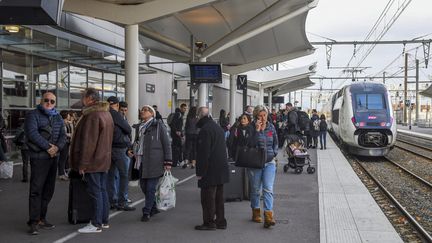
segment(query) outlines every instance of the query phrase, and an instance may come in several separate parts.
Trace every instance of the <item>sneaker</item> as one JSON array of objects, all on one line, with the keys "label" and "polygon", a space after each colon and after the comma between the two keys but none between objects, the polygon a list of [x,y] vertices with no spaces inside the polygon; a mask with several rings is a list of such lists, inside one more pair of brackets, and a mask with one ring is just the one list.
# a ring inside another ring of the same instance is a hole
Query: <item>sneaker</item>
[{"label": "sneaker", "polygon": [[62,175],[58,177],[60,180],[67,181],[69,180],[68,176],[64,175]]},{"label": "sneaker", "polygon": [[39,233],[38,229],[38,225],[39,224],[33,223],[29,225],[30,227],[28,231],[29,234],[32,235],[38,235]]},{"label": "sneaker", "polygon": [[104,229],[109,229],[110,227],[110,225],[108,224],[102,224],[101,228],[102,227]]},{"label": "sneaker", "polygon": [[186,169],[188,167],[188,163],[187,165],[186,163],[182,165],[182,169]]},{"label": "sneaker", "polygon": [[146,214],[143,214],[142,218],[141,216],[141,221],[144,222],[148,222],[150,219],[150,215]]},{"label": "sneaker", "polygon": [[45,220],[41,220],[40,222],[39,220],[38,226],[43,229],[54,229],[55,227],[56,226],[50,223]]},{"label": "sneaker", "polygon": [[125,206],[118,206],[117,209],[119,211],[135,211],[136,208],[134,207],[132,207],[128,205],[123,205]]},{"label": "sneaker", "polygon": [[93,225],[90,223],[84,227],[79,229],[78,232],[81,233],[98,233],[102,232],[102,229]]},{"label": "sneaker", "polygon": [[127,203],[132,203],[132,201],[133,200],[127,199]]}]

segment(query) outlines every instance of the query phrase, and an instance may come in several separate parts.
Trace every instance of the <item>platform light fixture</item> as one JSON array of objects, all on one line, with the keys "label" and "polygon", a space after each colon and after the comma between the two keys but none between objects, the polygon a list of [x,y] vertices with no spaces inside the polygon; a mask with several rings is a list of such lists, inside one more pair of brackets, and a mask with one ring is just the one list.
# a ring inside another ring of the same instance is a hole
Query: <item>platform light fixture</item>
[{"label": "platform light fixture", "polygon": [[7,32],[11,33],[15,33],[19,32],[19,26],[17,25],[7,25],[4,27]]}]

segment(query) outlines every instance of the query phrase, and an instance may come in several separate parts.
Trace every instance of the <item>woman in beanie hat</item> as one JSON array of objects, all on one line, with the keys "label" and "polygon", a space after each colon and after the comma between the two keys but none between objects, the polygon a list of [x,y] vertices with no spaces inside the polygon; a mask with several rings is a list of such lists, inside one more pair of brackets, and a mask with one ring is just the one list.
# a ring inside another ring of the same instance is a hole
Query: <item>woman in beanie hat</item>
[{"label": "woman in beanie hat", "polygon": [[140,113],[141,122],[137,128],[134,145],[134,154],[136,161],[135,166],[140,172],[140,186],[146,198],[144,207],[142,210],[143,215],[141,221],[145,222],[149,221],[150,217],[159,212],[156,207],[155,196],[156,186],[160,177],[164,174],[164,170],[171,170],[172,158],[171,148],[166,128],[162,121],[155,119],[156,112],[152,106],[148,105],[144,105],[141,110]]}]

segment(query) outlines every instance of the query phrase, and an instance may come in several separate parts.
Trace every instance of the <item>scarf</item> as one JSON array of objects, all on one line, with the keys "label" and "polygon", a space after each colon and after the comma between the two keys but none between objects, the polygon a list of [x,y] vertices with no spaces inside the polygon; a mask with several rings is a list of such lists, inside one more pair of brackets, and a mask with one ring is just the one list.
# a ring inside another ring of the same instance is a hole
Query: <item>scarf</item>
[{"label": "scarf", "polygon": [[39,105],[38,103],[37,108],[42,111],[47,115],[51,117],[59,114],[55,108],[50,109],[48,110],[49,109],[44,109],[40,103]]},{"label": "scarf", "polygon": [[153,117],[148,120],[149,121],[143,122],[141,123],[138,128],[138,138],[135,143],[133,148],[136,160],[136,162],[134,166],[135,169],[139,169],[140,166],[142,162],[142,160],[144,153],[144,135],[146,131],[150,126],[152,124],[153,118]]}]

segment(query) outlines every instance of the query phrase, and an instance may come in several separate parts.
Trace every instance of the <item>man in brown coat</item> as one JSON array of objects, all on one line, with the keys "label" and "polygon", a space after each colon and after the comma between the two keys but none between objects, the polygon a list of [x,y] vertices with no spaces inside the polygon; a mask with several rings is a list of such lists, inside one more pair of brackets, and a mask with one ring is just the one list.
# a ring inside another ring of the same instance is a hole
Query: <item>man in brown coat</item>
[{"label": "man in brown coat", "polygon": [[76,127],[70,150],[70,161],[72,170],[78,171],[84,177],[87,182],[87,191],[93,203],[93,215],[90,223],[77,231],[81,233],[97,233],[102,231],[102,228],[109,228],[108,222],[109,204],[108,196],[106,188],[107,180],[107,173],[110,167],[111,161],[111,146],[113,137],[114,125],[112,118],[109,112],[109,104],[106,102],[99,102],[99,92],[93,88],[89,88],[84,91],[82,101],[84,106],[83,113]]}]

